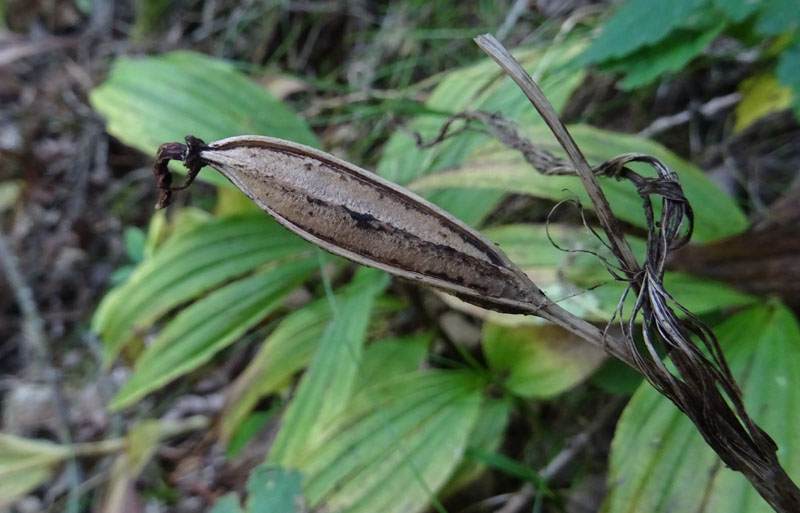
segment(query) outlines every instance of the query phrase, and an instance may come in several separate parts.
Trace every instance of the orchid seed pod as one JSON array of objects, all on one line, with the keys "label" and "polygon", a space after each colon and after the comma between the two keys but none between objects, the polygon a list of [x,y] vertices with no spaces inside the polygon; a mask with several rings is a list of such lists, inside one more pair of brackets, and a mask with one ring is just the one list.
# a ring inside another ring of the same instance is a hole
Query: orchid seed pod
[{"label": "orchid seed pod", "polygon": [[[535,284],[496,246],[475,230],[442,209],[405,189],[363,169],[324,152],[288,141],[260,136],[238,136],[206,144],[193,136],[187,136],[187,145],[168,143],[160,147],[155,174],[163,195],[157,207],[167,206],[171,191],[187,187],[204,165],[216,169],[260,207],[288,229],[306,240],[335,255],[446,291],[472,304],[508,313],[533,313],[549,302]],[[167,164],[169,160],[182,160],[189,170],[186,185],[172,188]]]}]

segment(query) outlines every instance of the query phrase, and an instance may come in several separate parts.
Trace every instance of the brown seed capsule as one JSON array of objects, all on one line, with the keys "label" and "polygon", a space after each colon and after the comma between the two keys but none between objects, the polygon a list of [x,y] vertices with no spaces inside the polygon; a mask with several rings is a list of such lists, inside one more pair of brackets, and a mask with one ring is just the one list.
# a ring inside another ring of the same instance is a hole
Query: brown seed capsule
[{"label": "brown seed capsule", "polygon": [[181,159],[190,170],[187,186],[202,166],[208,165],[220,172],[259,206],[287,228],[308,241],[336,255],[447,291],[468,302],[500,311],[514,313],[532,312],[545,303],[545,297],[523,272],[511,262],[504,253],[479,233],[440,208],[401,187],[378,176],[324,152],[284,140],[258,136],[239,136],[207,144],[189,135],[186,147],[172,142],[161,147],[155,173],[160,187],[166,192],[159,205],[167,203],[170,187],[166,162],[171,159]]}]

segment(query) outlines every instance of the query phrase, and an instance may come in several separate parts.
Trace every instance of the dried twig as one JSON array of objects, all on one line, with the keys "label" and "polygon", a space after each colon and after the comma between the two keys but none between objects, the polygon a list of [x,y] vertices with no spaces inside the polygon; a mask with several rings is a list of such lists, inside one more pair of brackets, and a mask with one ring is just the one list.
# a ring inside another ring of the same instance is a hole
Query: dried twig
[{"label": "dried twig", "polygon": [[695,108],[685,110],[676,114],[660,117],[656,119],[636,135],[643,137],[648,138],[677,126],[689,122],[697,112],[705,117],[712,117],[720,111],[727,109],[741,101],[742,95],[739,93],[732,93],[712,99]]}]

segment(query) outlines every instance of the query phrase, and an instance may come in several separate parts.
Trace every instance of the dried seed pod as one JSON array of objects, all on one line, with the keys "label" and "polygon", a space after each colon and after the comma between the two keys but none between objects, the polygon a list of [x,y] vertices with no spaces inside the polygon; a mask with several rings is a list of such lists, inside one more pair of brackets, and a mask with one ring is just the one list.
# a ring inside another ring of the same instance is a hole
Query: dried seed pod
[{"label": "dried seed pod", "polygon": [[[440,208],[405,189],[378,176],[324,152],[283,140],[259,136],[234,137],[207,144],[189,135],[186,146],[171,142],[161,147],[155,173],[164,194],[158,206],[164,206],[169,200],[169,191],[187,187],[202,166],[208,165],[220,172],[259,206],[287,228],[308,241],[336,255],[447,291],[468,302],[499,311],[514,313],[533,313],[547,303],[546,298],[524,273],[510,261],[504,253],[479,233]],[[166,162],[181,159],[190,171],[186,186],[171,188]]]}]

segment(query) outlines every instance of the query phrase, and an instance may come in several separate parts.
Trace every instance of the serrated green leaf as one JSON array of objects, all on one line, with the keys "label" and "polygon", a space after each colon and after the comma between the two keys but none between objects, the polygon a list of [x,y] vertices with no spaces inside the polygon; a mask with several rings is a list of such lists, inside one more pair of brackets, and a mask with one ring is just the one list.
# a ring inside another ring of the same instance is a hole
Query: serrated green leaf
[{"label": "serrated green leaf", "polygon": [[284,297],[306,279],[318,267],[314,259],[304,259],[269,269],[232,283],[212,293],[183,310],[167,325],[152,344],[143,353],[137,361],[134,372],[112,401],[110,407],[114,409],[122,408],[180,376],[193,370],[207,361],[226,346],[235,341],[264,318],[269,313],[279,307]]},{"label": "serrated green leaf", "polygon": [[796,117],[800,118],[800,35],[797,35],[791,45],[782,52],[779,61],[776,72],[779,80],[782,84],[789,87],[792,91],[792,104]]},{"label": "serrated green leaf", "polygon": [[270,451],[269,461],[288,467],[294,467],[298,457],[310,445],[335,416],[341,412],[349,399],[361,358],[366,332],[375,298],[388,283],[388,275],[374,269],[360,268],[345,294],[330,305],[333,315],[310,365],[300,382],[296,393],[284,416],[281,428]]},{"label": "serrated green leaf", "polygon": [[[176,51],[157,57],[134,58],[124,57],[117,59],[107,81],[90,93],[90,101],[93,107],[107,119],[107,131],[124,143],[154,156],[160,144],[172,141],[180,141],[189,134],[211,141],[238,135],[253,134],[278,137],[317,147],[319,143],[305,122],[274,97],[228,63],[192,52]],[[201,173],[200,178],[213,183],[229,185],[227,181],[216,173]]]},{"label": "serrated green leaf", "polygon": [[312,246],[289,232],[264,214],[215,219],[198,224],[187,232],[173,236],[160,246],[153,257],[140,264],[126,282],[108,293],[99,306],[92,321],[92,330],[100,334],[103,340],[106,365],[110,364],[125,344],[138,335],[145,333],[157,319],[172,309],[218,286],[226,281],[276,261],[313,255]]},{"label": "serrated green leaf", "polygon": [[[742,95],[742,99],[736,108],[736,122],[734,128],[734,132],[741,132],[760,119],[770,114],[786,109],[791,105],[792,97],[791,89],[778,83],[775,76],[768,74],[762,74],[747,78],[739,85],[739,90]],[[800,87],[800,80],[797,86]]]},{"label": "serrated green leaf", "polygon": [[[596,164],[624,153],[634,152],[647,154],[656,157],[678,174],[684,191],[694,210],[695,217],[694,241],[705,242],[738,233],[747,228],[747,219],[731,197],[727,195],[700,170],[655,142],[635,136],[606,131],[583,125],[572,125],[569,130],[590,163]],[[418,192],[453,187],[491,189],[528,194],[557,201],[568,199],[579,199],[585,208],[591,208],[591,203],[578,178],[569,176],[544,176],[532,169],[519,153],[492,142],[477,150],[469,160],[452,171],[438,173],[421,178],[410,185],[411,189]],[[604,178],[601,185],[616,216],[636,226],[645,227],[641,200],[632,184]],[[540,127],[521,127],[521,133],[539,147],[560,155],[561,149],[547,130]]]},{"label": "serrated green leaf", "polygon": [[759,3],[759,13],[755,28],[756,33],[760,35],[775,35],[799,29],[800,27],[800,16],[796,0],[766,0]]},{"label": "serrated green leaf", "polygon": [[620,71],[624,72],[625,78],[619,83],[623,89],[630,90],[647,85],[664,75],[683,70],[690,61],[701,53],[722,30],[725,26],[723,22],[700,32],[685,30],[678,30],[669,35],[666,39],[657,45],[644,47],[618,61],[614,61],[609,66],[603,65],[604,69]]},{"label": "serrated green leaf", "polygon": [[714,0],[714,5],[722,12],[736,22],[740,22],[746,18],[756,10],[762,2],[758,0]]},{"label": "serrated green leaf", "polygon": [[578,60],[582,64],[597,63],[627,55],[644,46],[652,45],[662,40],[671,32],[685,23],[688,18],[706,4],[707,0],[654,1],[650,0],[630,0],[622,6],[606,24],[597,38]]},{"label": "serrated green leaf", "polygon": [[[426,141],[434,138],[450,115],[469,109],[477,109],[500,114],[509,119],[530,124],[543,123],[537,113],[514,83],[501,73],[494,62],[487,58],[474,65],[448,73],[432,93],[426,104],[429,109],[443,114],[418,116],[408,129],[417,133]],[[429,149],[419,149],[412,137],[402,132],[394,133],[385,147],[377,172],[392,181],[404,185],[418,177],[461,164],[474,149],[491,139],[485,133],[473,130],[451,137]],[[515,56],[525,68],[535,76],[539,84],[556,110],[561,110],[584,76],[584,71],[571,65],[574,58],[586,46],[583,38],[570,40],[543,48],[514,51]],[[449,190],[431,191],[426,197],[469,224],[477,224],[496,204],[502,195],[494,191],[461,189],[456,186]]]},{"label": "serrated green leaf", "polygon": [[0,433],[0,508],[7,506],[28,492],[40,485],[51,476],[59,463],[70,455],[72,449],[48,441],[28,439],[5,433]]},{"label": "serrated green leaf", "polygon": [[472,373],[434,371],[410,373],[382,383],[374,389],[361,391],[354,399],[355,407],[345,409],[316,441],[312,442],[298,461],[298,467],[306,477],[304,489],[312,507],[352,513],[384,512],[413,513],[424,508],[453,471],[465,449],[466,442],[478,415],[483,380]]},{"label": "serrated green leaf", "polygon": [[490,369],[497,375],[506,376],[505,384],[512,394],[522,397],[551,398],[579,384],[596,370],[604,360],[605,355],[603,351],[580,340],[562,328],[551,325],[509,327],[484,323],[482,346]]},{"label": "serrated green leaf", "polygon": [[[651,511],[680,511],[746,513],[767,513],[773,511],[741,474],[727,469],[705,442],[689,420],[671,403],[645,383],[636,393],[620,419],[612,447],[609,480],[609,495],[602,511],[608,513]],[[800,327],[790,311],[781,305],[773,304],[754,307],[731,318],[715,329],[733,374],[741,388],[747,409],[756,421],[779,445],[778,457],[792,479],[800,480],[800,463],[797,427],[800,423],[800,376],[796,371],[800,366]]]},{"label": "serrated green leaf", "polygon": [[295,471],[269,465],[261,465],[254,470],[247,482],[248,497],[246,504],[246,512],[251,513],[273,512],[278,513],[300,513],[306,511],[301,488],[301,475]]}]

